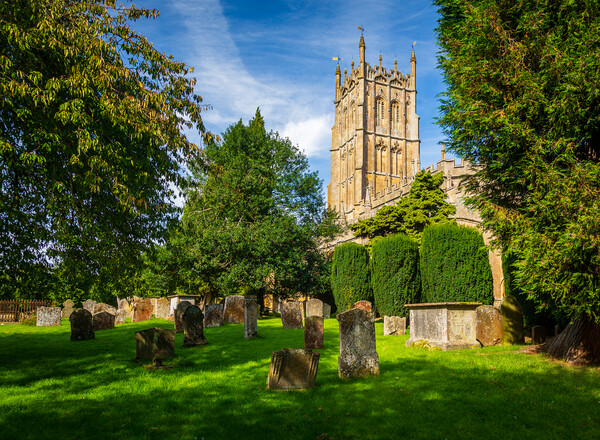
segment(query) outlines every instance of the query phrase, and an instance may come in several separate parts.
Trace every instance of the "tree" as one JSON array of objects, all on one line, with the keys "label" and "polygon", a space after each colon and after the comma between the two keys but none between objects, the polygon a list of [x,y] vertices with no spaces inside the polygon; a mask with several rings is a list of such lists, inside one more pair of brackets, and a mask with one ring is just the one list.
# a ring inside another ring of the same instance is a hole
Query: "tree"
[{"label": "tree", "polygon": [[315,172],[310,172],[307,159],[288,139],[281,139],[277,133],[267,133],[259,109],[247,126],[240,121],[229,127],[223,135],[223,142],[207,142],[202,162],[191,168],[194,176],[187,189],[187,201],[178,237],[186,262],[181,264],[188,272],[183,278],[189,281],[199,280],[219,290],[222,295],[251,293],[261,295],[268,289],[284,296],[301,291],[307,293],[316,286],[320,269],[324,269],[324,258],[317,249],[322,240],[336,233],[335,216],[325,209],[320,180]]},{"label": "tree", "polygon": [[156,18],[159,11],[136,8],[132,5],[116,6],[113,0],[75,2],[71,0],[16,0],[0,3],[0,269],[2,282],[13,283],[23,265],[61,265],[82,270],[92,278],[119,273],[121,268],[133,264],[152,242],[161,239],[168,222],[176,218],[176,210],[172,204],[174,188],[181,180],[181,163],[198,156],[199,148],[184,135],[183,129],[194,129],[206,136],[201,117],[201,98],[194,93],[194,79],[189,78],[190,68],[157,51],[147,39],[131,29],[130,23],[140,18]]},{"label": "tree", "polygon": [[335,247],[331,271],[331,286],[338,313],[351,309],[354,303],[361,300],[372,301],[373,292],[371,287],[370,260],[369,252],[366,247],[356,243],[348,242]]},{"label": "tree", "polygon": [[443,97],[441,123],[450,139],[449,148],[460,156],[482,165],[481,170],[470,180],[471,202],[481,212],[485,227],[494,233],[497,245],[505,252],[514,252],[517,257],[515,279],[523,290],[539,304],[555,303],[576,322],[553,344],[562,346],[554,353],[570,353],[566,358],[600,362],[600,339],[588,337],[600,333],[600,140],[600,18],[596,2],[573,2],[564,0],[536,2],[437,0],[441,15],[438,32],[442,52],[439,60],[448,88]]},{"label": "tree", "polygon": [[448,221],[448,216],[456,213],[456,208],[446,201],[446,195],[440,187],[443,180],[443,174],[432,174],[427,171],[421,171],[416,176],[411,186],[409,194],[401,199],[395,206],[384,206],[378,210],[375,216],[357,222],[349,226],[357,237],[366,237],[370,238],[397,233],[404,233],[418,240],[426,226]]}]

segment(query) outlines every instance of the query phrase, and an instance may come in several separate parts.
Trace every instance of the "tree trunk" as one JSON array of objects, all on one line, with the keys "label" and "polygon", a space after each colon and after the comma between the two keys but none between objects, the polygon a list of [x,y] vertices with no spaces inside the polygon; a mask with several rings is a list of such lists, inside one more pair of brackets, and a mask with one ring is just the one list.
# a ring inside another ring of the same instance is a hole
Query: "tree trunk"
[{"label": "tree trunk", "polygon": [[545,350],[550,356],[562,359],[570,363],[579,364],[600,364],[600,323],[595,323],[586,316],[577,319],[566,327],[562,332],[545,346]]}]

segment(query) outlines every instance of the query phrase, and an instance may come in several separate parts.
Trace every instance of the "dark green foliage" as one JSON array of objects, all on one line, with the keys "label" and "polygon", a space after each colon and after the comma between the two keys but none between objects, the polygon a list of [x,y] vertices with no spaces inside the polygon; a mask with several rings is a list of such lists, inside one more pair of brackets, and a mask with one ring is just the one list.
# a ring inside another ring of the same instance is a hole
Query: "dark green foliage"
[{"label": "dark green foliage", "polygon": [[361,300],[365,300],[372,301],[372,291],[370,277],[370,258],[366,247],[353,242],[341,244],[335,247],[331,272],[331,286],[338,313],[351,309],[354,303]]},{"label": "dark green foliage", "polygon": [[423,301],[428,303],[445,302],[481,302],[485,304],[493,304],[493,280],[488,258],[488,251],[485,246],[482,235],[474,228],[452,224],[441,224],[428,227],[423,233],[420,258],[421,264],[422,288]]},{"label": "dark green foliage", "polygon": [[419,263],[419,254],[418,245],[416,241],[403,234],[394,234],[376,241],[372,247],[372,255],[371,274],[375,306],[380,316],[408,316],[408,311],[404,308],[404,304],[420,303],[421,277]]}]

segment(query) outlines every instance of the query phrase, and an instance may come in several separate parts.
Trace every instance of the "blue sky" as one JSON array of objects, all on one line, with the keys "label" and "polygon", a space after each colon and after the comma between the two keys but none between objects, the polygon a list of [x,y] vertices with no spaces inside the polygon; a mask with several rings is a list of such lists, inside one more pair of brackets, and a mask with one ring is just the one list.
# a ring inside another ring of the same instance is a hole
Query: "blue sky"
[{"label": "blue sky", "polygon": [[[138,22],[135,27],[152,41],[156,48],[194,67],[197,80],[196,91],[213,109],[202,114],[207,129],[219,134],[229,125],[241,119],[247,123],[259,106],[268,128],[274,130],[287,137],[307,155],[312,170],[317,170],[325,188],[329,180],[329,156],[333,111],[335,62],[331,57],[340,56],[340,69],[349,68],[351,60],[358,61],[359,25],[365,27],[366,61],[375,66],[381,53],[384,67],[392,67],[396,57],[400,71],[409,72],[411,47],[414,40],[417,60],[417,112],[420,116],[421,162],[423,168],[439,160],[443,136],[439,127],[435,125],[439,103],[437,96],[444,88],[441,72],[436,68],[437,47],[435,43],[436,9],[427,0],[381,1],[312,1],[152,0],[144,0],[136,5],[160,10],[161,16],[155,20]],[[198,136],[191,136],[198,143]]]}]

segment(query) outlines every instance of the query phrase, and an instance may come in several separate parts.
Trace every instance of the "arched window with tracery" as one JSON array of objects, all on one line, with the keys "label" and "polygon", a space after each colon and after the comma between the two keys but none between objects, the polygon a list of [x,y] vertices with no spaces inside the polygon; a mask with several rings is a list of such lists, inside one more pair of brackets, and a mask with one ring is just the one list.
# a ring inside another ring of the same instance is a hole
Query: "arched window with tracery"
[{"label": "arched window with tracery", "polygon": [[392,117],[393,127],[396,131],[400,129],[400,105],[398,101],[394,101],[393,103],[392,101]]}]

